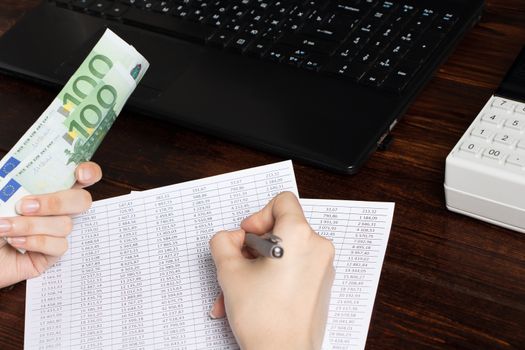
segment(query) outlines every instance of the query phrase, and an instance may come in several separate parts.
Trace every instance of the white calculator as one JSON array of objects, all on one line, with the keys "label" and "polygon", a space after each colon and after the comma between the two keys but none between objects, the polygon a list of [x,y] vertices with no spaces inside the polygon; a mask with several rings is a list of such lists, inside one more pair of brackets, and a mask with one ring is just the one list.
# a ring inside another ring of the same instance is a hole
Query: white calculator
[{"label": "white calculator", "polygon": [[445,180],[444,185],[447,209],[517,231],[525,233],[525,48],[517,59],[495,94],[490,98],[456,145],[446,159]]}]

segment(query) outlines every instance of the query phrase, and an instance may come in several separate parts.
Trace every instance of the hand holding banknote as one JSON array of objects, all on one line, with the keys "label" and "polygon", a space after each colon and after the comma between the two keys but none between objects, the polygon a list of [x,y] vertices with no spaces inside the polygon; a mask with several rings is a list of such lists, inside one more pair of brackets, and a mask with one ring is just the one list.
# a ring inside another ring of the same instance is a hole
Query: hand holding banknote
[{"label": "hand holding banknote", "polygon": [[[77,181],[72,189],[41,195],[31,195],[24,197],[16,203],[16,211],[21,216],[0,218],[0,235],[8,237],[9,245],[5,240],[0,240],[0,288],[13,284],[26,279],[38,276],[57,261],[61,255],[65,253],[68,247],[67,238],[72,228],[72,220],[70,215],[81,213],[89,208],[91,204],[91,195],[83,188],[98,182],[102,175],[100,167],[92,162],[86,162],[77,167],[75,173]],[[25,250],[26,254],[18,254],[15,248]]]},{"label": "hand holding banknote", "polygon": [[[79,164],[89,161],[104,138],[126,102],[149,67],[148,61],[135,49],[111,31],[108,28],[77,70],[49,106],[8,153],[0,161],[0,213],[0,217],[11,217],[20,214],[16,209],[21,199],[31,195],[39,195],[58,192],[71,188],[75,182],[75,170]],[[16,247],[20,253],[24,253],[24,248]],[[52,214],[71,214],[61,212]],[[15,237],[8,241],[14,243]]]}]

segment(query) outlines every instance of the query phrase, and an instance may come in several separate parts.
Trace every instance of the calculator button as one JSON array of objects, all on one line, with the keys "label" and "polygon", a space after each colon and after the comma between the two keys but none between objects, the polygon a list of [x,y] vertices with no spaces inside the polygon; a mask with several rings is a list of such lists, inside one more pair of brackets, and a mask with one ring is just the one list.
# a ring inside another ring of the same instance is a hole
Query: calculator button
[{"label": "calculator button", "polygon": [[517,145],[518,150],[519,149],[524,149],[525,151],[525,140],[520,140]]},{"label": "calculator button", "polygon": [[508,146],[512,146],[515,143],[516,139],[515,139],[509,135],[505,134],[497,134],[494,139],[494,141]]},{"label": "calculator button", "polygon": [[489,140],[493,135],[493,132],[488,129],[480,127],[476,127],[471,131],[471,135],[477,137],[481,138],[485,140]]},{"label": "calculator button", "polygon": [[492,124],[497,125],[501,124],[504,120],[504,118],[499,115],[498,114],[493,112],[489,112],[482,115],[481,120],[488,123]]},{"label": "calculator button", "polygon": [[516,104],[506,99],[498,97],[495,97],[491,105],[493,107],[503,109],[507,111],[511,111],[515,109]]},{"label": "calculator button", "polygon": [[480,152],[482,148],[477,144],[473,142],[465,142],[460,146],[460,150],[474,154],[476,154]]},{"label": "calculator button", "polygon": [[507,158],[506,163],[507,163],[521,167],[525,168],[525,157],[524,155],[516,154],[512,154]]},{"label": "calculator button", "polygon": [[508,128],[516,130],[521,131],[525,128],[525,120],[515,119],[506,119],[504,125],[507,129]]},{"label": "calculator button", "polygon": [[517,105],[516,104],[515,112],[521,114],[525,114],[525,104],[521,104],[521,103]]},{"label": "calculator button", "polygon": [[483,153],[483,157],[489,158],[500,161],[501,160],[505,158],[506,154],[500,150],[499,150],[495,148],[487,148]]}]

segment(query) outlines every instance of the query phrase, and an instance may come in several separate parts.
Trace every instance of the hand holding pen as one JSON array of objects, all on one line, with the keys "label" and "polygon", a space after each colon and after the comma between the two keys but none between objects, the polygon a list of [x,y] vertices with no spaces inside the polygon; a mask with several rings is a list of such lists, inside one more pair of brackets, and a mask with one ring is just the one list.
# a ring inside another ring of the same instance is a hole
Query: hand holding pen
[{"label": "hand holding pen", "polygon": [[246,233],[244,242],[246,247],[253,252],[255,252],[257,256],[262,256],[270,258],[282,258],[284,254],[284,249],[280,245],[281,239],[277,236],[272,233],[267,233],[263,235],[259,235],[252,233]]},{"label": "hand holding pen", "polygon": [[[241,229],[234,231],[223,231],[216,234],[210,242],[211,253],[217,268],[217,278],[223,293],[216,301],[210,314],[214,318],[228,316],[228,320],[239,345],[243,349],[320,349],[322,342],[327,315],[330,291],[334,276],[333,262],[334,250],[332,243],[314,232],[307,222],[296,196],[289,192],[284,192],[275,197],[260,211],[245,219],[241,224]],[[248,246],[258,251],[255,258]]]}]

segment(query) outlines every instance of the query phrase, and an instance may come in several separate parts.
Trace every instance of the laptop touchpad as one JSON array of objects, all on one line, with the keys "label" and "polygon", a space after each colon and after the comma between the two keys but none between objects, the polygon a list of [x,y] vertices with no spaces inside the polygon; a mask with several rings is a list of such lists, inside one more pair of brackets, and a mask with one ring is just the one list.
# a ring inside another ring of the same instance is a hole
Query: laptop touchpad
[{"label": "laptop touchpad", "polygon": [[[135,47],[150,63],[150,67],[141,82],[137,90],[147,90],[148,100],[154,98],[164,91],[181,77],[195,61],[196,55],[200,55],[199,48],[194,45],[170,38],[154,33],[140,32],[133,29],[118,25],[112,25],[109,28],[131,45]],[[102,35],[105,29],[103,28],[86,41],[77,49],[56,69],[55,73],[66,81],[74,72],[85,58]]]}]

